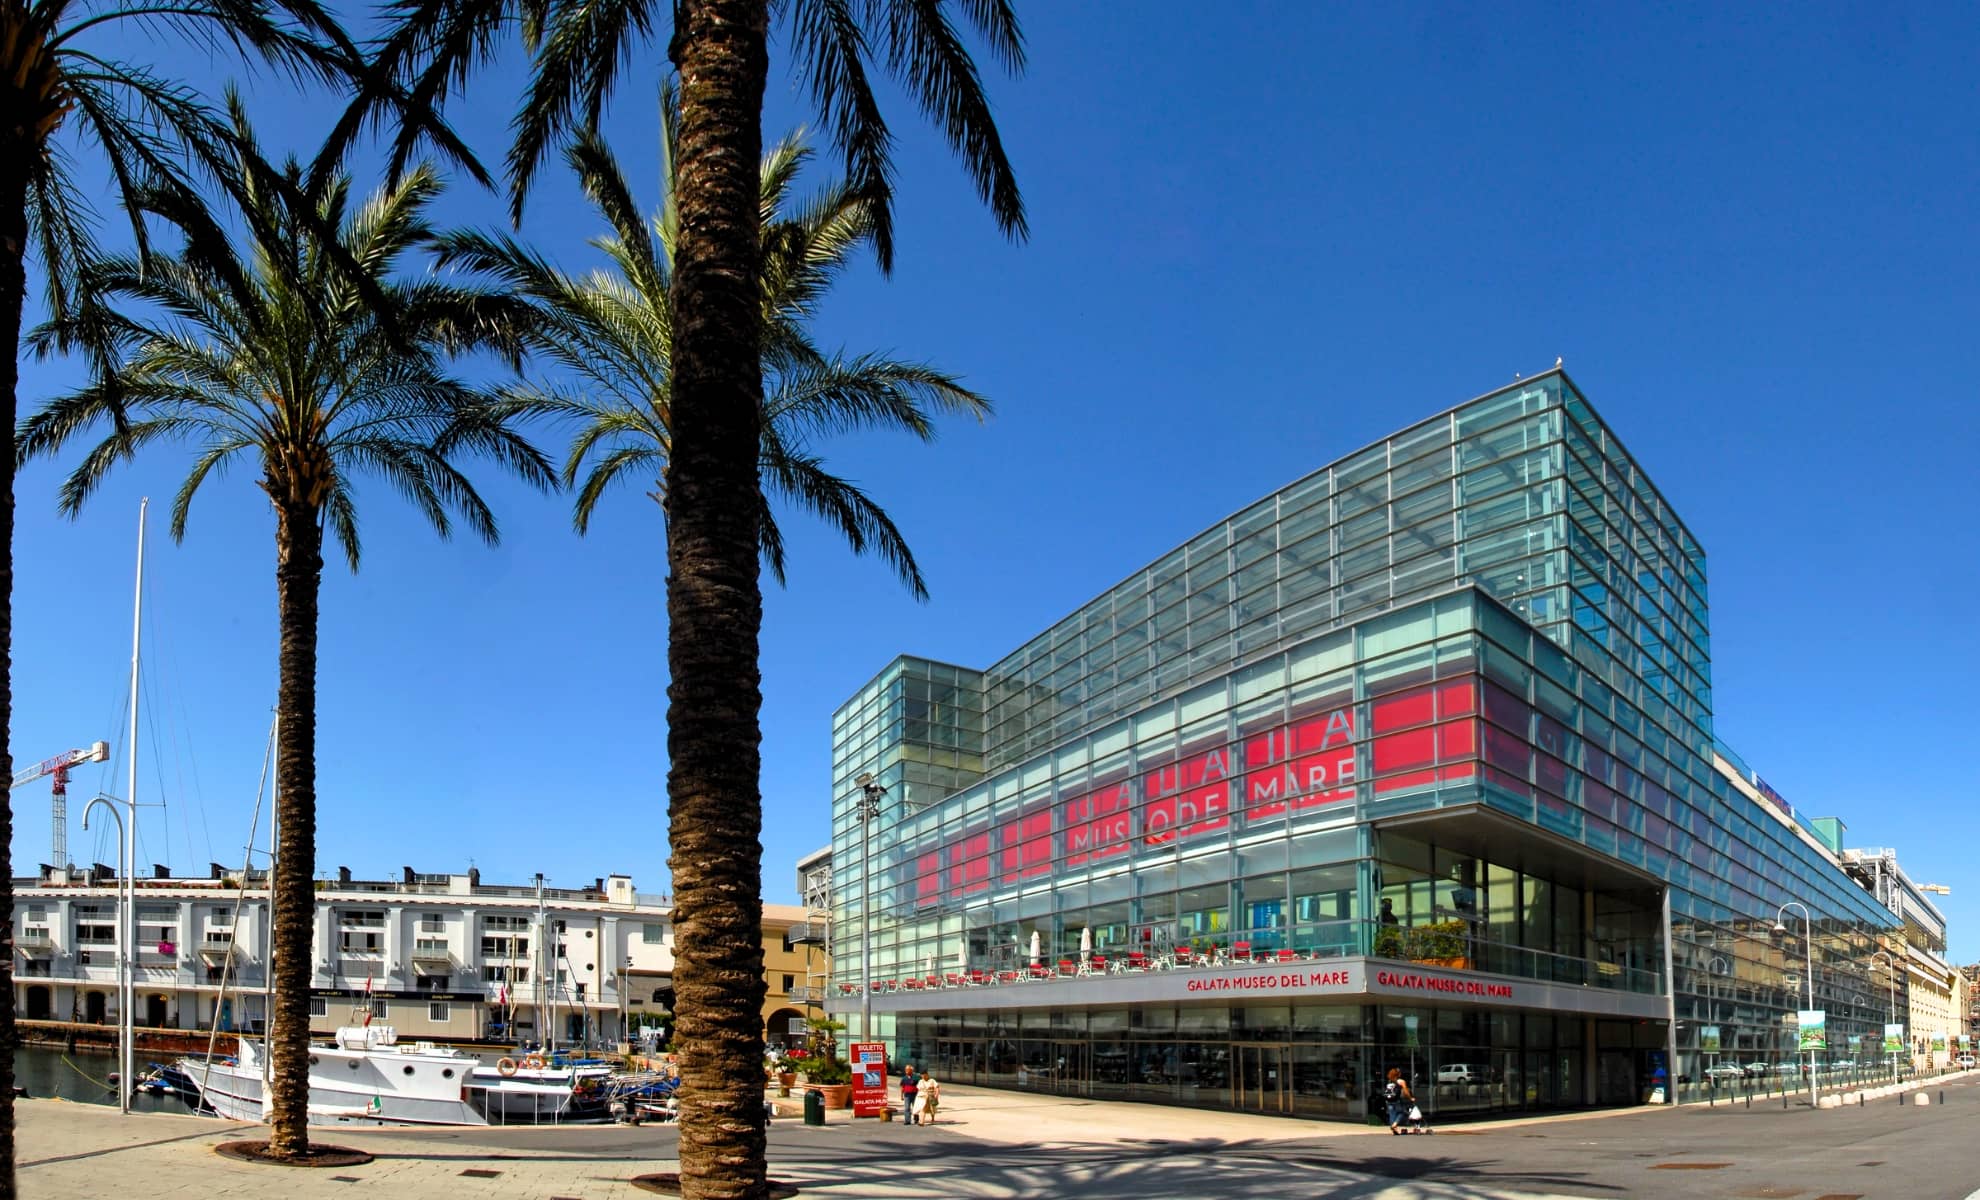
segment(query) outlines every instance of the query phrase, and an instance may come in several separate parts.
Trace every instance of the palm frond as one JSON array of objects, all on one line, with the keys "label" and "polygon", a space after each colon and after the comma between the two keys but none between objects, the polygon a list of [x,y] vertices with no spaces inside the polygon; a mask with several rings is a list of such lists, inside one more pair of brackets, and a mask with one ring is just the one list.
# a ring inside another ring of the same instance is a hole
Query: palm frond
[{"label": "palm frond", "polygon": [[[648,445],[626,445],[618,447],[599,457],[585,477],[574,498],[573,526],[581,536],[586,533],[598,502],[621,478],[627,471],[635,467],[646,467],[655,470],[656,489],[661,486],[660,479],[667,458],[658,448]],[[573,458],[570,466],[575,467],[581,459]]]},{"label": "palm frond", "polygon": [[224,473],[227,460],[237,453],[252,449],[252,444],[245,439],[235,438],[218,441],[206,447],[196,459],[193,467],[175,495],[171,510],[169,530],[174,542],[183,542],[191,502],[199,487],[216,468]]},{"label": "palm frond", "polygon": [[631,39],[649,37],[654,29],[656,0],[568,0],[551,6],[523,105],[511,123],[515,138],[508,157],[512,220],[519,224],[526,194],[549,147],[574,128],[595,127],[630,50]]},{"label": "palm frond", "polygon": [[[925,600],[928,596],[927,585],[903,536],[887,513],[856,485],[825,470],[820,459],[813,455],[787,451],[765,454],[762,464],[763,489],[766,494],[774,493],[834,526],[856,555],[870,550],[888,564],[916,599]],[[775,568],[781,581],[782,569]]]},{"label": "palm frond", "polygon": [[[1002,231],[1020,241],[1029,236],[1023,201],[974,62],[943,9],[943,0],[883,0],[888,65],[926,114],[940,124]],[[989,25],[990,40],[1021,66],[1021,50],[1015,40],[1016,20],[1006,12],[1007,21],[994,21]],[[890,214],[876,211],[876,250],[886,241],[883,263],[891,263]],[[981,13],[991,0],[974,6]]]},{"label": "palm frond", "polygon": [[870,50],[853,0],[793,0],[791,8],[792,32],[801,73],[843,158],[848,187],[873,205],[875,253],[883,271],[892,271],[893,257],[891,209],[893,190],[891,154],[893,139],[875,97],[865,61]]},{"label": "palm frond", "polygon": [[770,424],[805,435],[832,435],[863,430],[903,431],[924,441],[933,441],[934,429],[928,409],[985,419],[991,412],[990,400],[962,385],[958,377],[924,364],[905,362],[871,354],[832,360],[780,374],[766,398],[766,411]]}]

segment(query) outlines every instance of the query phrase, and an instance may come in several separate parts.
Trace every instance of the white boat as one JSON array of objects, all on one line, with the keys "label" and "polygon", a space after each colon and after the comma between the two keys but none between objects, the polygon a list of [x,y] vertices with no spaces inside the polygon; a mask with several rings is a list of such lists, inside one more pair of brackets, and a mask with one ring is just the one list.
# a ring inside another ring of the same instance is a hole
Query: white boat
[{"label": "white boat", "polygon": [[[605,1066],[567,1066],[506,1059],[490,1068],[469,1052],[424,1042],[400,1045],[392,1026],[341,1026],[330,1044],[310,1048],[308,1113],[310,1124],[351,1123],[423,1125],[473,1125],[558,1122],[593,1115],[590,1098],[598,1094],[609,1072]],[[264,1046],[243,1038],[234,1059],[181,1058],[176,1065],[198,1087],[202,1101],[220,1117],[251,1122],[265,1122]]]}]

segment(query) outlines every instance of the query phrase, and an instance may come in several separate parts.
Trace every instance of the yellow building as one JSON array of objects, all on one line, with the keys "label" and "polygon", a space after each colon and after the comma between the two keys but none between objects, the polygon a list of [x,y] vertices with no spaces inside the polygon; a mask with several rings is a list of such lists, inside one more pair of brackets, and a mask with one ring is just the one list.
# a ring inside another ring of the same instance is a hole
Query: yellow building
[{"label": "yellow building", "polygon": [[825,953],[826,921],[802,906],[765,904],[762,930],[766,983],[763,1011],[766,1045],[796,1046],[805,1038],[805,1019],[823,1017],[823,979],[829,961]]}]

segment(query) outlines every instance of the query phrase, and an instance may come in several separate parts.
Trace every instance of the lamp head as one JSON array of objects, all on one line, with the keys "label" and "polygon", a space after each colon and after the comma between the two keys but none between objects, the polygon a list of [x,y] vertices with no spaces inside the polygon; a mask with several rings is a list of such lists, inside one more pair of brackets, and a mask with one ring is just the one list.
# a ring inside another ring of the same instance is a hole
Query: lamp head
[{"label": "lamp head", "polygon": [[1784,936],[1789,932],[1787,928],[1784,924],[1777,921],[1772,928],[1772,934],[1777,937]]},{"label": "lamp head", "polygon": [[871,784],[875,778],[872,773],[868,772],[860,774],[856,777],[854,782],[859,786],[863,788]]}]

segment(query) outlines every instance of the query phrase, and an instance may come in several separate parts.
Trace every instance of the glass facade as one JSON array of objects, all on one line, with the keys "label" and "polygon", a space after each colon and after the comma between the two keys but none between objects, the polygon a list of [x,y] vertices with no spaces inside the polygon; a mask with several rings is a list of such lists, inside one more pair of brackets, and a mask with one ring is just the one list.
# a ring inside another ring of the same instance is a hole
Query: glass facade
[{"label": "glass facade", "polygon": [[[1817,1006],[1826,1007],[1832,1047],[1881,1032],[1881,995],[1864,971],[1891,919],[1782,815],[1747,797],[1714,765],[1704,551],[1566,377],[1556,371],[1460,406],[1309,475],[1190,540],[984,671],[901,657],[835,713],[833,855],[839,869],[836,1007],[857,1010],[863,940],[869,944],[877,1033],[962,1080],[1358,1119],[1386,1067],[1412,1070],[1442,1112],[1636,1102],[1662,1067],[1680,1088],[1702,1086],[1715,1066],[1790,1058],[1801,946],[1769,937],[1780,903],[1801,900],[1815,913]],[[863,847],[857,779],[871,773],[889,798]]]}]

